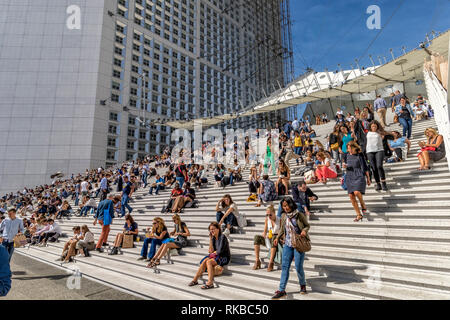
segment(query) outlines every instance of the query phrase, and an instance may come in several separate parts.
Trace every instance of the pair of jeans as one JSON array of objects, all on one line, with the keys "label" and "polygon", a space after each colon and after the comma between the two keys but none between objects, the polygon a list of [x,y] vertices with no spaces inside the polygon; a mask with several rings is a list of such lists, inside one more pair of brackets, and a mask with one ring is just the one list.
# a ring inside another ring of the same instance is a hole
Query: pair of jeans
[{"label": "pair of jeans", "polygon": [[409,139],[411,138],[412,130],[412,118],[407,118],[399,117],[398,119],[403,128],[403,137],[407,137]]},{"label": "pair of jeans", "polygon": [[[162,240],[151,238],[145,238],[143,246],[141,250],[141,255],[142,257],[146,257],[146,255],[148,259],[152,259],[156,253],[156,246],[162,244]],[[150,249],[150,251],[148,252],[148,247],[149,243],[151,244]],[[148,255],[147,256],[147,251],[148,253]]]},{"label": "pair of jeans", "polygon": [[93,209],[93,207],[89,206],[84,206],[81,210],[80,214],[80,218],[81,216],[85,216],[86,217],[91,209]]},{"label": "pair of jeans", "polygon": [[[281,202],[279,206],[278,205],[277,217],[281,218],[282,214],[282,209]],[[299,203],[296,203],[297,207],[297,209],[301,212],[305,213],[304,207]]]},{"label": "pair of jeans", "polygon": [[384,151],[379,151],[377,152],[368,152],[367,155],[371,167],[374,175],[375,181],[380,184],[380,179],[384,181],[385,181],[385,173],[383,165],[384,155]]},{"label": "pair of jeans", "polygon": [[134,209],[130,207],[128,203],[129,199],[129,197],[128,195],[124,193],[122,197],[121,208],[121,217],[124,217],[125,215],[125,208],[127,208],[129,212],[130,215],[132,211]]},{"label": "pair of jeans", "polygon": [[75,206],[78,206],[79,204],[79,194],[80,193],[76,192],[75,201]]},{"label": "pair of jeans", "polygon": [[282,260],[282,270],[280,282],[279,291],[285,291],[286,287],[289,277],[290,268],[292,261],[295,256],[295,266],[297,273],[298,278],[300,286],[306,285],[305,272],[304,274],[303,264],[305,256],[305,253],[300,253],[295,249],[285,244],[283,247]]},{"label": "pair of jeans", "polygon": [[9,255],[9,261],[10,263],[14,250],[14,242],[7,242],[9,241],[5,239],[2,243],[3,247],[5,247]]},{"label": "pair of jeans", "polygon": [[229,177],[230,180],[229,184],[232,185],[233,183],[234,175],[232,174],[231,173]]},{"label": "pair of jeans", "polygon": [[176,177],[176,180],[179,184],[180,188],[184,188],[183,187],[185,181],[184,177]]},{"label": "pair of jeans", "polygon": [[[224,219],[224,223],[228,226],[228,225],[233,226],[237,226],[238,224],[236,218],[233,213],[231,213]],[[220,222],[224,215],[224,213],[219,211],[219,212],[216,213],[216,218],[217,222]]]},{"label": "pair of jeans", "polygon": [[148,183],[147,184],[147,179],[148,175],[146,171],[145,170],[142,177],[142,181],[144,185],[144,188],[146,188],[146,187]]},{"label": "pair of jeans", "polygon": [[341,159],[340,155],[339,150],[331,150],[332,157],[335,162],[335,164],[340,163],[341,163],[341,167],[342,165]]},{"label": "pair of jeans", "polygon": [[153,189],[156,189],[155,194],[158,195],[158,193],[160,190],[164,190],[165,188],[165,186],[160,184],[159,184],[155,187],[150,187],[149,194],[152,195],[153,193]]}]

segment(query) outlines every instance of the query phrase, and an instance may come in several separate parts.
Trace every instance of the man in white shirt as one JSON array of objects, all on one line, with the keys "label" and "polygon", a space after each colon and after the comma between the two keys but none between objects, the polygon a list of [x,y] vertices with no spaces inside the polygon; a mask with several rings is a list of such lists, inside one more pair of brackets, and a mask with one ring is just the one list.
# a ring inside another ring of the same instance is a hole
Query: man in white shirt
[{"label": "man in white shirt", "polygon": [[299,123],[297,119],[297,116],[293,122],[292,121],[292,126],[295,132],[296,131],[299,129]]},{"label": "man in white shirt", "polygon": [[39,240],[41,240],[41,237],[43,237],[43,240],[39,242],[41,246],[45,246],[50,237],[50,242],[55,242],[61,236],[62,232],[61,228],[58,223],[54,222],[53,218],[48,220],[48,226],[49,224],[50,228],[40,236]]},{"label": "man in white shirt", "polygon": [[81,181],[80,187],[82,195],[85,196],[88,194],[89,183],[86,178],[82,183]]}]

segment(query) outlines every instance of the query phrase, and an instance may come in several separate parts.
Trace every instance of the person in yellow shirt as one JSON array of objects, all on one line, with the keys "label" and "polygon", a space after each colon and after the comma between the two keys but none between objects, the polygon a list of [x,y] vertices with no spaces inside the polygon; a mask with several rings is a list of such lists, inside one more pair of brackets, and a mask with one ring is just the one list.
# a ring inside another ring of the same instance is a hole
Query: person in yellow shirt
[{"label": "person in yellow shirt", "polygon": [[[303,164],[303,160],[301,156],[303,149],[303,143],[302,138],[297,130],[296,132],[295,130],[294,147],[294,153],[299,156],[300,159]],[[296,160],[298,166],[299,163],[298,158]]]}]

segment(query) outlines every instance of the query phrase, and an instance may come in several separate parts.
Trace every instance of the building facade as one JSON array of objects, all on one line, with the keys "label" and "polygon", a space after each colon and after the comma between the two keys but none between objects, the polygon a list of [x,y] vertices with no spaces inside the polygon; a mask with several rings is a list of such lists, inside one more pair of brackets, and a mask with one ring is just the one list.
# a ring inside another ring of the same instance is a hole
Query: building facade
[{"label": "building facade", "polygon": [[[290,54],[285,47],[283,25],[286,0],[79,0],[7,0],[0,3],[0,83],[0,193],[16,191],[25,186],[33,186],[48,183],[51,174],[60,170],[67,175],[83,172],[87,168],[111,166],[120,162],[159,153],[171,143],[171,128],[154,121],[158,119],[189,119],[236,112],[269,94],[287,82],[285,67],[286,56]],[[264,127],[275,119],[284,119],[284,112],[269,116],[239,119],[222,126],[245,128],[251,126]]]}]

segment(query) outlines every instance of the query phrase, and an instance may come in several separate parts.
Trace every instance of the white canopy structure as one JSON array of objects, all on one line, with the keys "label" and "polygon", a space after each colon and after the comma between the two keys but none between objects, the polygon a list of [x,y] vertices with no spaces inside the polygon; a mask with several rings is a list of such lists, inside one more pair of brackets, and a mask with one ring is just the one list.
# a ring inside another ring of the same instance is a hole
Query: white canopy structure
[{"label": "white canopy structure", "polygon": [[352,94],[361,96],[359,101],[372,95],[374,91],[384,88],[389,85],[410,80],[422,74],[424,61],[434,52],[444,55],[448,55],[450,30],[444,33],[415,49],[383,65],[370,67],[365,69],[343,70],[336,72],[310,72],[302,76],[286,86],[286,87],[275,92],[267,98],[260,101],[253,106],[239,113],[222,115],[214,117],[191,120],[168,121],[162,124],[177,128],[194,130],[194,122],[201,122],[204,127],[213,126],[232,119],[278,110],[313,101]]}]

